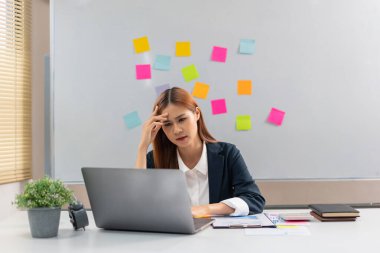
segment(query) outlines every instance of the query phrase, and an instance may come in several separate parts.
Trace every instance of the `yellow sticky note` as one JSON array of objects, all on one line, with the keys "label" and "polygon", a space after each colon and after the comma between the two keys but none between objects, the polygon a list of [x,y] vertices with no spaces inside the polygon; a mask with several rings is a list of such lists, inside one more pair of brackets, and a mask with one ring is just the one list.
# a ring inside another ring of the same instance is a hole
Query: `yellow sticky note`
[{"label": "yellow sticky note", "polygon": [[148,37],[146,36],[144,37],[133,39],[134,49],[135,47],[135,53],[140,53],[145,52],[150,50],[150,46],[149,44]]},{"label": "yellow sticky note", "polygon": [[252,93],[252,81],[250,80],[238,80],[237,87],[238,95],[251,95]]},{"label": "yellow sticky note", "polygon": [[295,225],[278,225],[275,227],[280,228],[284,228],[282,229],[287,228],[296,228],[299,226]]},{"label": "yellow sticky note", "polygon": [[209,91],[209,85],[200,82],[196,82],[194,86],[194,88],[192,94],[195,97],[203,99],[206,99],[207,95]]},{"label": "yellow sticky note", "polygon": [[251,128],[251,119],[249,115],[238,115],[236,118],[236,129],[239,131],[250,130]]},{"label": "yellow sticky note", "polygon": [[191,43],[189,42],[176,42],[176,56],[180,57],[184,57],[191,56]]}]

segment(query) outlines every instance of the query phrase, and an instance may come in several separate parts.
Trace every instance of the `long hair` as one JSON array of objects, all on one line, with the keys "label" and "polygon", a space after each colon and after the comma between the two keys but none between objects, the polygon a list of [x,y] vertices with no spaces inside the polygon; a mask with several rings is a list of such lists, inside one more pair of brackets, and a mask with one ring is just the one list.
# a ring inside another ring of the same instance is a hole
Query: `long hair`
[{"label": "long hair", "polygon": [[[178,169],[179,167],[176,152],[177,147],[167,137],[161,128],[157,134],[153,142],[153,152],[154,164],[156,168],[167,168]],[[157,99],[154,105],[153,111],[157,105],[158,107],[157,114],[162,114],[162,111],[170,104],[182,106],[194,112],[198,106],[197,104],[190,94],[185,90],[181,88],[177,87],[173,87],[173,88],[165,90]],[[201,140],[207,143],[212,143],[217,142],[215,138],[211,135],[207,129],[202,115],[202,111],[200,111],[200,116],[197,122],[198,134]]]}]

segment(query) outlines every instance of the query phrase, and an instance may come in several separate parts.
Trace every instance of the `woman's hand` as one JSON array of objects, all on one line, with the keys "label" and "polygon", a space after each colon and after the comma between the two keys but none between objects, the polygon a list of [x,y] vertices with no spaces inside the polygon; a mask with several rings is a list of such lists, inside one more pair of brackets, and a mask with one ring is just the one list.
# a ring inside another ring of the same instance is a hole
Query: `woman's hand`
[{"label": "woman's hand", "polygon": [[145,150],[146,151],[155,138],[158,132],[161,128],[163,124],[162,121],[168,120],[167,119],[168,114],[166,113],[158,115],[157,114],[158,106],[156,106],[151,116],[143,125],[142,130],[142,134],[140,143],[139,147]]},{"label": "woman's hand", "polygon": [[195,218],[199,218],[210,217],[211,215],[209,207],[209,205],[205,205],[201,206],[192,206],[191,212],[192,210],[192,216]]},{"label": "woman's hand", "polygon": [[194,218],[198,218],[207,217],[218,215],[228,215],[234,212],[235,210],[227,205],[223,203],[219,202],[221,203],[216,203],[207,205],[197,206],[192,206],[192,215]]}]

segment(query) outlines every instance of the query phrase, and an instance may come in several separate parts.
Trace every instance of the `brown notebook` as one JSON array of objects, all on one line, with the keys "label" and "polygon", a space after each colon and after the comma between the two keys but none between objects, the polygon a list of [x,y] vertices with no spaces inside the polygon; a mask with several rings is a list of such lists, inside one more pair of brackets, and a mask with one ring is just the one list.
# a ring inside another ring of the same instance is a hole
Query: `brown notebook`
[{"label": "brown notebook", "polygon": [[355,209],[348,205],[342,204],[313,204],[308,206],[317,214],[322,217],[358,217],[360,216],[359,211]]},{"label": "brown notebook", "polygon": [[320,221],[324,222],[328,222],[343,221],[355,221],[356,219],[356,217],[323,217],[318,215],[318,214],[313,211],[311,211],[310,214],[314,217]]}]

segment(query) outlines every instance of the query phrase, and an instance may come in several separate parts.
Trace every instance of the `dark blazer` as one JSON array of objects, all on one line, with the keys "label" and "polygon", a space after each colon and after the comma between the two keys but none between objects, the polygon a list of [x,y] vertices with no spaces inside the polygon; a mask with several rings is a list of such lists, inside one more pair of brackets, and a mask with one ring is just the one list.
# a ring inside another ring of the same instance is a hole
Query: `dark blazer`
[{"label": "dark blazer", "polygon": [[[242,156],[236,146],[232,144],[221,142],[211,143],[206,144],[207,150],[209,189],[209,199],[210,203],[216,203],[234,197],[239,197],[247,203],[249,207],[250,213],[262,213],[265,204],[265,200],[250,174]],[[153,160],[153,153],[151,150],[147,155],[147,168],[155,168]]]}]

